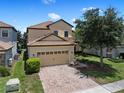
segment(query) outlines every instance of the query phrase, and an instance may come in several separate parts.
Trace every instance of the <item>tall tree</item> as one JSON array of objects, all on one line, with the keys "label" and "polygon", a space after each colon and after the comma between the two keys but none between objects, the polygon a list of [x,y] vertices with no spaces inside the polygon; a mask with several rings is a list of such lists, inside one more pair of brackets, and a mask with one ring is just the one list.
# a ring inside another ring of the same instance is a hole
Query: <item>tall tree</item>
[{"label": "tall tree", "polygon": [[122,40],[122,36],[124,29],[123,21],[122,17],[118,17],[118,15],[117,11],[113,8],[111,8],[111,7],[107,9],[102,16],[100,15],[98,7],[97,9],[92,9],[85,12],[83,17],[82,18],[78,23],[76,27],[80,32],[80,33],[84,33],[81,36],[83,37],[81,38],[83,42],[81,44],[82,46],[84,42],[91,47],[100,49],[100,57],[101,67],[103,67],[103,48],[107,47],[111,47],[111,48],[115,47],[120,44],[121,44]]},{"label": "tall tree", "polygon": [[27,33],[25,31],[24,34],[21,34],[21,31],[17,31],[17,43],[18,53],[22,53],[21,52],[22,49],[26,49],[27,47]]},{"label": "tall tree", "polygon": [[86,45],[83,35],[84,37],[85,28],[84,30],[85,26],[85,22],[81,23],[83,22],[79,20],[76,20],[75,23],[77,24],[75,33],[76,41],[79,45],[81,48],[82,54],[84,54],[84,49],[89,47],[88,46],[87,43]]},{"label": "tall tree", "polygon": [[23,43],[23,39],[22,36],[21,31],[17,31],[17,48],[20,49],[21,49],[22,43]]},{"label": "tall tree", "polygon": [[24,32],[23,37],[23,41],[22,48],[25,49],[27,48],[27,32]]}]

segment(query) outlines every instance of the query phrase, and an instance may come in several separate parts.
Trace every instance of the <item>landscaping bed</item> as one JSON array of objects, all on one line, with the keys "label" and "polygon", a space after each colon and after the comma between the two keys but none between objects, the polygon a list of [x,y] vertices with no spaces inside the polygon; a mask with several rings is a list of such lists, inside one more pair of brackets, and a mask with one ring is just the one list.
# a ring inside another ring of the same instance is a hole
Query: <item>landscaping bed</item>
[{"label": "landscaping bed", "polygon": [[102,68],[101,69],[100,64],[99,60],[100,61],[99,57],[94,56],[90,55],[86,55],[84,56],[80,54],[77,54],[76,57],[80,62],[86,64],[87,66],[87,68],[80,68],[79,70],[84,74],[85,74],[90,77],[97,82],[97,83],[102,84],[108,83],[116,81],[123,79],[124,79],[124,72],[123,74],[124,70],[124,63],[122,62],[117,62],[117,59],[116,62],[114,62],[108,59],[109,58],[104,58],[104,67]]},{"label": "landscaping bed", "polygon": [[11,78],[19,78],[20,82],[21,82],[20,91],[16,93],[44,93],[43,90],[41,82],[37,73],[30,75],[26,75],[24,69],[24,62],[23,61],[21,62],[16,62],[13,67],[11,72],[12,72],[11,76],[6,77],[2,78],[0,78],[0,93],[4,93],[5,91],[5,85],[7,81]]}]

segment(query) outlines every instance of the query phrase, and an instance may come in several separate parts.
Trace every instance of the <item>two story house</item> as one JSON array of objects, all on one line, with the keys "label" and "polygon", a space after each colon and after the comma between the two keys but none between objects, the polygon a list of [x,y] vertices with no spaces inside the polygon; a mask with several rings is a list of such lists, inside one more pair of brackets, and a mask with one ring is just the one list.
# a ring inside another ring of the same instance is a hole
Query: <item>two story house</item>
[{"label": "two story house", "polygon": [[74,57],[74,42],[72,28],[73,26],[62,19],[59,20],[55,22],[49,21],[45,22],[35,25],[31,26],[27,28],[28,38],[28,53],[29,57],[39,57],[41,60],[41,65],[44,66],[55,65],[62,64],[66,64],[72,61]]},{"label": "two story house", "polygon": [[0,65],[8,66],[9,64],[9,60],[13,58],[17,52],[16,53],[17,49],[17,33],[16,29],[12,26],[8,24],[1,21],[0,22]]}]

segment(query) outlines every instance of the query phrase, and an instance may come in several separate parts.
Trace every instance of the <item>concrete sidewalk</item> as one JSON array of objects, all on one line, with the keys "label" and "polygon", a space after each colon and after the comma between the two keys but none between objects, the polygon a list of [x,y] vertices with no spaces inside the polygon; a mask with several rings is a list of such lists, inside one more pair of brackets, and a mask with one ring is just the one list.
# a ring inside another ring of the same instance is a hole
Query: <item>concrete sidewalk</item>
[{"label": "concrete sidewalk", "polygon": [[71,93],[113,93],[124,89],[124,80],[119,80],[121,81],[118,81],[111,83],[106,84],[97,86],[96,87],[85,90],[73,92]]},{"label": "concrete sidewalk", "polygon": [[89,89],[83,91],[71,92],[74,93],[111,93],[111,92],[99,85],[99,86]]},{"label": "concrete sidewalk", "polygon": [[104,88],[112,92],[112,93],[115,92],[119,91],[124,89],[124,80],[119,80],[121,81],[118,81],[111,83],[103,85],[101,86]]}]

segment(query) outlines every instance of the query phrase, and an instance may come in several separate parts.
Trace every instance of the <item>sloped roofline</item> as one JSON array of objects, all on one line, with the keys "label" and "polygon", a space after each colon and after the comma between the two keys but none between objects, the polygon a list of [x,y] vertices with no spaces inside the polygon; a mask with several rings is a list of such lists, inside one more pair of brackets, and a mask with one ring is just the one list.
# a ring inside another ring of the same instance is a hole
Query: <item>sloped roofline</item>
[{"label": "sloped roofline", "polygon": [[2,21],[0,21],[0,23],[4,24],[4,26],[0,26],[0,28],[11,28],[15,31],[17,32],[18,31],[14,28],[15,27]]},{"label": "sloped roofline", "polygon": [[53,35],[63,40],[63,41],[67,41],[67,40],[61,37],[54,34],[54,33],[50,33],[48,34],[38,38],[33,41],[28,43],[28,45],[30,45],[40,40],[42,40],[52,35]]},{"label": "sloped roofline", "polygon": [[0,27],[1,28],[11,28],[16,32],[18,31],[13,27]]},{"label": "sloped roofline", "polygon": [[1,47],[0,51],[4,51],[9,49],[13,47],[13,46],[8,43],[6,43],[2,41],[0,41],[0,49]]},{"label": "sloped roofline", "polygon": [[62,21],[69,25],[69,26],[73,27],[71,24],[62,19],[59,20],[54,22],[48,25],[48,27],[58,22]]},{"label": "sloped roofline", "polygon": [[49,33],[49,34],[42,38],[41,40],[42,40],[52,35],[53,35],[63,40],[63,41],[67,41],[67,40],[59,36],[54,34],[55,33]]},{"label": "sloped roofline", "polygon": [[[62,19],[59,20],[54,22],[50,21],[53,23],[47,25],[46,27],[48,28],[34,28],[30,26],[31,27],[27,27],[27,31],[28,33],[28,29],[33,29],[44,30],[48,30],[50,28],[48,27],[58,22],[62,21],[69,25],[69,26],[73,27],[71,24]],[[36,25],[42,24],[40,23]],[[43,21],[42,23],[44,23]],[[34,24],[33,26],[35,26]]]},{"label": "sloped roofline", "polygon": [[[51,21],[48,21],[40,23],[33,25],[32,25],[26,28],[30,28],[28,29],[32,28],[35,29],[35,26],[42,24],[49,23],[45,26],[48,27],[46,26],[54,22]],[[47,28],[42,28],[45,29]],[[37,29],[37,28],[36,27],[36,29]]]}]

